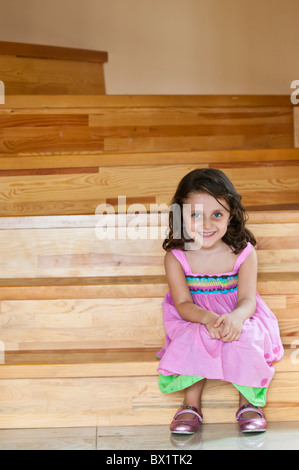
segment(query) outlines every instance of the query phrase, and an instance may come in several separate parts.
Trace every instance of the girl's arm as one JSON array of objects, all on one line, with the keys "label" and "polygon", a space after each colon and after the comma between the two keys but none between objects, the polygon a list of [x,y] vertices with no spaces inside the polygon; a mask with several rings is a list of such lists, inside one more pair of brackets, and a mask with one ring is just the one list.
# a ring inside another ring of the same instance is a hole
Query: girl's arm
[{"label": "girl's arm", "polygon": [[239,270],[238,277],[238,287],[237,302],[236,307],[232,313],[233,313],[239,316],[243,323],[248,319],[255,313],[256,307],[257,276],[257,256],[256,251],[254,248],[241,266]]},{"label": "girl's arm", "polygon": [[238,275],[238,290],[236,308],[230,314],[224,314],[219,317],[214,325],[217,329],[221,324],[223,328],[221,338],[224,341],[229,342],[240,339],[240,337],[243,325],[246,320],[252,317],[255,312],[256,308],[257,273],[257,255],[254,249],[240,267]]},{"label": "girl's arm", "polygon": [[192,296],[186,281],[185,274],[181,265],[179,262],[171,252],[167,252],[164,259],[165,271],[171,295],[176,309],[181,317],[188,322],[199,323],[207,325],[212,321],[212,325],[219,316],[213,312],[203,309],[193,303]]}]

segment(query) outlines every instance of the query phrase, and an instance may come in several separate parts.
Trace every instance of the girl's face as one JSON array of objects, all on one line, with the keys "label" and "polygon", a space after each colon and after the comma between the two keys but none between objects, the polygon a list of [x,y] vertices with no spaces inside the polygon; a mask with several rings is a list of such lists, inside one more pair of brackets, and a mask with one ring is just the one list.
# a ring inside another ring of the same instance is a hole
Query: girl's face
[{"label": "girl's face", "polygon": [[[224,199],[219,199],[221,204],[212,196],[203,192],[198,192],[194,193],[191,193],[185,201],[183,209],[183,218],[187,234],[196,242],[189,245],[189,249],[208,248],[215,247],[221,243],[221,239],[226,233],[230,217],[231,219],[229,206]],[[195,246],[191,248],[193,244]]]}]

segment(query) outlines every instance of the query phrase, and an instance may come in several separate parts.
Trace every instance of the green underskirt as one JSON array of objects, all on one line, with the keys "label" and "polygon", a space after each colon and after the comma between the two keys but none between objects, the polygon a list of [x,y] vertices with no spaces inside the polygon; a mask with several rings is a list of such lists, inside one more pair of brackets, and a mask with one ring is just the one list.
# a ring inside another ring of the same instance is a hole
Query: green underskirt
[{"label": "green underskirt", "polygon": [[[159,387],[162,393],[170,393],[178,391],[186,388],[205,378],[201,377],[182,375],[175,376],[173,375],[165,376],[159,373]],[[260,388],[244,386],[233,384],[242,395],[252,404],[256,406],[264,407],[266,404],[266,398],[267,388]]]}]

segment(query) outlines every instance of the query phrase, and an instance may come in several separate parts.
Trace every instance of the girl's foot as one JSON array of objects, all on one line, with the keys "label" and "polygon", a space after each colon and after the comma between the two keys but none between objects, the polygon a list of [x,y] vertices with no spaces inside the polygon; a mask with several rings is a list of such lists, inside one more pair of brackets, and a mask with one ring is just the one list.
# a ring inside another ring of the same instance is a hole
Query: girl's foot
[{"label": "girl's foot", "polygon": [[197,432],[203,419],[203,416],[201,410],[195,407],[182,404],[178,411],[175,415],[170,425],[170,429],[172,433],[183,434],[192,434]]},{"label": "girl's foot", "polygon": [[239,408],[236,414],[236,418],[239,424],[240,428],[242,432],[262,432],[266,431],[267,427],[267,423],[263,412],[261,408],[256,406],[249,403],[246,403]]}]

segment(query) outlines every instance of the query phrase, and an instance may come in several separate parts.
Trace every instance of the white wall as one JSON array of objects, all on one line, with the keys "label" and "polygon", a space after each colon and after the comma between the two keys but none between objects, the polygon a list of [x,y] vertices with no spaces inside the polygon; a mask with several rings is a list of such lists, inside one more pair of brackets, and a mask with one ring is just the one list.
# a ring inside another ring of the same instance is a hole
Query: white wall
[{"label": "white wall", "polygon": [[109,63],[105,65],[107,94],[289,94],[291,81],[299,78],[299,0],[0,0],[0,40],[105,50],[109,53]]}]

